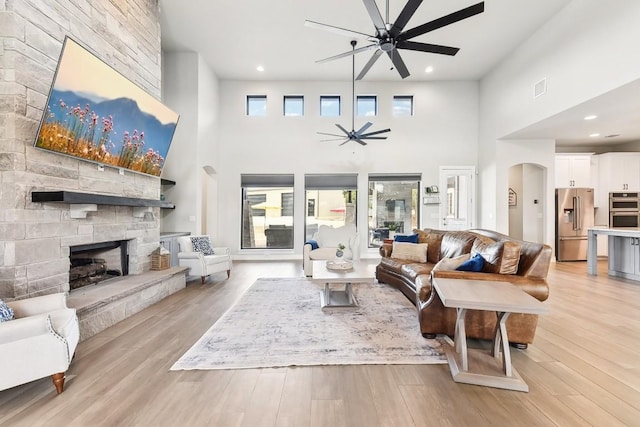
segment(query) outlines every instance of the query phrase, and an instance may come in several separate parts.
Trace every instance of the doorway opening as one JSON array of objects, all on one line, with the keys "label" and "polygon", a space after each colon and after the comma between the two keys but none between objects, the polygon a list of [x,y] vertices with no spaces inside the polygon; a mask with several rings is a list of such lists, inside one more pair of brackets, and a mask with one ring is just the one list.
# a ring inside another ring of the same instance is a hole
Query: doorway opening
[{"label": "doorway opening", "polygon": [[544,222],[545,202],[545,180],[546,168],[536,164],[522,163],[509,167],[509,236],[521,240],[544,243],[544,234],[545,226]]}]

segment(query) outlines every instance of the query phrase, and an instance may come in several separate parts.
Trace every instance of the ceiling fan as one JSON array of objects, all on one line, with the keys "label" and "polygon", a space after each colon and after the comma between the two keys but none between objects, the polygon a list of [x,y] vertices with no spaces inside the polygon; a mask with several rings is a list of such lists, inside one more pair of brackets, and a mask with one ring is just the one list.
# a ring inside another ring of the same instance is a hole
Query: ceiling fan
[{"label": "ceiling fan", "polygon": [[374,50],[373,55],[356,78],[356,81],[362,79],[382,54],[386,52],[398,72],[403,79],[409,76],[410,74],[398,50],[403,49],[454,56],[460,48],[411,41],[411,39],[478,14],[484,12],[484,1],[405,31],[403,30],[422,2],[422,0],[409,0],[393,24],[389,23],[389,1],[386,2],[386,23],[381,16],[375,0],[362,0],[372,20],[376,30],[375,35],[371,35],[334,26],[306,20],[305,25],[309,27],[325,30],[350,37],[364,38],[373,43],[367,46],[327,58],[315,62],[321,63],[356,54],[365,51]]},{"label": "ceiling fan", "polygon": [[[368,122],[357,131],[354,129],[355,125],[354,123],[355,119],[355,105],[356,101],[355,94],[355,56],[352,55],[352,130],[349,131],[339,124],[335,125],[345,134],[343,135],[320,132],[317,134],[341,137],[336,139],[325,139],[321,141],[329,141],[344,140],[339,146],[343,145],[350,141],[354,141],[364,146],[368,144],[363,140],[376,140],[387,139],[387,136],[375,136],[383,133],[390,132],[390,129],[386,129],[367,133],[363,133],[374,124]],[[356,40],[351,40],[352,52],[355,52]]]}]

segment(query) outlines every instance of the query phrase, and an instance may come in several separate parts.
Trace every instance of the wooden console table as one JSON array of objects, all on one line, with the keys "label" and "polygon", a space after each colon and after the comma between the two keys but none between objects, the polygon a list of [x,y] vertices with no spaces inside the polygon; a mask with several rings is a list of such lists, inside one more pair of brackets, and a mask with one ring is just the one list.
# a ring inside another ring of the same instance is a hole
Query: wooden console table
[{"label": "wooden console table", "polygon": [[[508,282],[456,279],[434,278],[432,283],[445,306],[457,309],[457,317],[455,329],[454,342],[445,349],[451,372],[454,381],[465,383],[528,392],[528,386],[512,366],[506,326],[506,321],[511,313],[542,314],[548,310],[540,301]],[[491,311],[496,311],[497,319],[491,354],[473,349],[468,349],[465,328],[465,316],[468,309]],[[469,369],[469,358],[475,370]]]}]

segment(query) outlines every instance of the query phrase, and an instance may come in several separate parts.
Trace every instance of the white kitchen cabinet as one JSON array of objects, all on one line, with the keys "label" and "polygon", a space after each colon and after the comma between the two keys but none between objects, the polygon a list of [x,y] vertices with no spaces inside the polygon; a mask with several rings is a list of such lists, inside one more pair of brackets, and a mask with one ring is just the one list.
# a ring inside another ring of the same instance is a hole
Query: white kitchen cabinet
[{"label": "white kitchen cabinet", "polygon": [[591,177],[591,155],[574,155],[558,154],[555,158],[555,188],[565,188],[569,187],[586,188],[593,187]]},{"label": "white kitchen cabinet", "polygon": [[640,191],[640,153],[606,153],[599,156],[599,174],[600,188],[608,199],[608,193],[612,191]]}]

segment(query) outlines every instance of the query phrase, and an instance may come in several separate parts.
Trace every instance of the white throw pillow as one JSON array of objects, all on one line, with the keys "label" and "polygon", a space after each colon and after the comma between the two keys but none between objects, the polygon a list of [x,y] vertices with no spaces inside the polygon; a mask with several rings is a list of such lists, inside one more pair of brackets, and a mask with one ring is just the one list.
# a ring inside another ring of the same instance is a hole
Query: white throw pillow
[{"label": "white throw pillow", "polygon": [[394,241],[391,256],[391,258],[397,259],[401,259],[410,260],[423,263],[427,263],[427,254],[428,244],[424,243],[418,243],[398,242]]},{"label": "white throw pillow", "polygon": [[321,225],[318,230],[316,237],[316,240],[320,248],[327,247],[336,247],[340,244],[342,244],[349,248],[351,244],[351,239],[356,233],[355,225],[349,224],[342,227],[335,228],[325,225]]},{"label": "white throw pillow", "polygon": [[204,255],[214,255],[215,253],[210,240],[210,236],[195,236],[191,238],[192,246],[194,252],[200,252]]},{"label": "white throw pillow", "polygon": [[434,267],[432,271],[445,270],[455,270],[460,265],[470,259],[470,254],[465,254],[452,258],[444,258],[439,261]]}]

